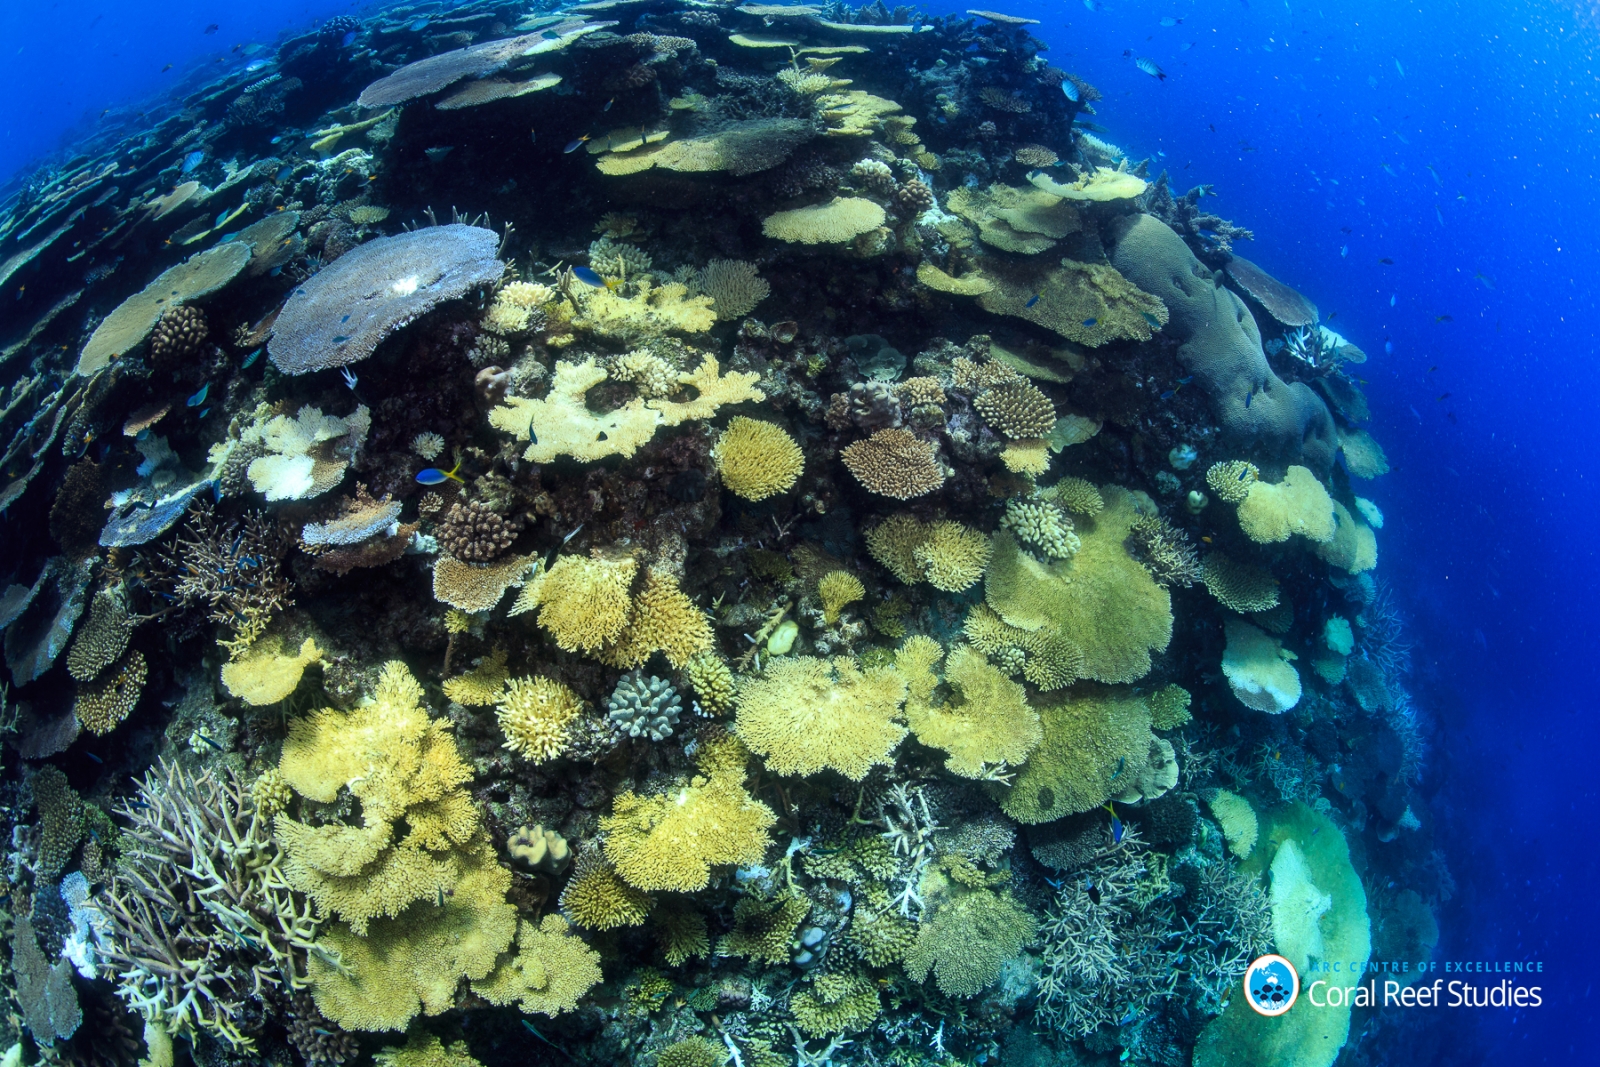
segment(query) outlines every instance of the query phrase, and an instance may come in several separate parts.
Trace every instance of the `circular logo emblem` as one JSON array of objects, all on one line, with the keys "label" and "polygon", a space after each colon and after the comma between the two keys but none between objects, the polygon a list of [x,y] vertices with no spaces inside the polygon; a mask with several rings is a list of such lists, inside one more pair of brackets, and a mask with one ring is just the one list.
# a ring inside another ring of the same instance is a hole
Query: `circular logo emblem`
[{"label": "circular logo emblem", "polygon": [[1278,955],[1264,955],[1253,961],[1244,975],[1244,988],[1248,1003],[1259,1014],[1270,1017],[1280,1016],[1290,1009],[1298,998],[1299,984],[1297,972],[1288,960]]}]

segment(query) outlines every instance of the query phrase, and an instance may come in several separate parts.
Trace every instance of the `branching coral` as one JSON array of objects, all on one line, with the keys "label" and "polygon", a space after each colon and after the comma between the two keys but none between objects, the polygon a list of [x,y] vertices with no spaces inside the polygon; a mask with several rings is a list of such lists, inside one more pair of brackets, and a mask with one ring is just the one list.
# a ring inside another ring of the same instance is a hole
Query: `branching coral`
[{"label": "branching coral", "polygon": [[1036,438],[1046,436],[1055,425],[1056,415],[1053,403],[1038,387],[1027,381],[1016,381],[989,388],[974,399],[973,406],[989,425],[1010,438]]},{"label": "branching coral", "polygon": [[847,446],[840,453],[842,461],[860,483],[871,492],[896,499],[905,500],[935,491],[944,484],[945,474],[938,461],[936,446],[919,439],[910,431],[896,426],[879,430],[870,437]]},{"label": "branching coral", "polygon": [[990,543],[986,535],[951,520],[938,520],[926,524],[903,512],[890,517],[866,532],[865,537],[870,554],[906,585],[926,581],[945,592],[963,592],[978,581],[989,561]]},{"label": "branching coral", "polygon": [[206,607],[211,620],[231,627],[235,638],[223,643],[238,650],[250,645],[265,629],[275,613],[293,604],[290,584],[282,573],[282,560],[292,544],[281,528],[262,513],[250,512],[243,519],[221,524],[207,504],[196,505],[173,538],[159,552],[153,562],[151,584],[179,607]]},{"label": "branching coral", "polygon": [[781,775],[808,776],[830,768],[860,782],[874,765],[891,763],[893,752],[907,730],[897,722],[906,696],[906,680],[892,666],[863,669],[850,657],[837,657],[830,661],[808,657],[780,657],[769,662],[763,673],[744,681],[738,697],[737,732],[752,751],[764,757],[769,769]]},{"label": "branching coral", "polygon": [[529,583],[512,609],[512,615],[539,608],[538,623],[549,631],[563,650],[593,653],[619,638],[628,623],[631,607],[630,589],[637,571],[637,562],[631,559],[604,560],[578,556],[563,556],[545,573]]},{"label": "branching coral", "polygon": [[1128,546],[1131,555],[1147,568],[1158,583],[1166,588],[1175,585],[1189,588],[1202,577],[1202,568],[1198,554],[1185,532],[1172,525],[1165,517],[1156,515],[1139,515],[1130,528]]},{"label": "branching coral", "polygon": [[561,754],[570,745],[567,728],[581,710],[581,702],[567,686],[542,676],[509,680],[500,695],[497,707],[497,720],[506,739],[504,746],[534,763],[544,762]]},{"label": "branching coral", "polygon": [[818,595],[823,607],[825,625],[832,625],[838,621],[845,606],[860,600],[865,596],[865,588],[858,578],[846,571],[836,570],[825,575],[818,581]]},{"label": "branching coral", "polygon": [[612,867],[592,851],[580,859],[574,872],[561,893],[559,904],[564,914],[577,925],[599,931],[643,924],[654,902],[648,895],[623,881]]},{"label": "branching coral", "polygon": [[734,907],[734,929],[718,941],[717,952],[718,956],[741,956],[771,964],[785,963],[790,960],[795,931],[811,910],[811,901],[804,895],[792,890],[778,893],[768,900],[754,895],[741,898]]},{"label": "branching coral", "polygon": [[102,736],[109,733],[131,714],[141,695],[146,678],[146,662],[142,653],[136,650],[128,653],[119,666],[107,670],[102,677],[79,688],[74,700],[73,712],[80,725],[91,733]]},{"label": "branching coral", "polygon": [[861,1031],[872,1025],[882,1012],[877,988],[865,974],[845,972],[819,975],[809,988],[796,993],[791,999],[790,1008],[800,1029],[814,1037]]},{"label": "branching coral", "polygon": [[36,873],[42,879],[55,879],[67,865],[84,834],[85,818],[83,801],[69,783],[64,773],[54,765],[46,764],[34,773],[31,785],[34,803],[39,813],[40,821],[37,844]]},{"label": "branching coral", "polygon": [[770,285],[758,275],[755,264],[740,260],[713,259],[699,273],[697,279],[700,288],[713,298],[713,306],[720,320],[734,320],[746,315],[770,293]]},{"label": "branching coral", "polygon": [[314,950],[315,921],[308,903],[290,888],[266,817],[237,773],[192,775],[164,760],[139,783],[137,798],[118,812],[129,824],[121,835],[121,862],[102,904],[111,932],[101,944],[111,968],[118,972],[118,994],[148,1022],[193,1040],[201,1030],[243,1052],[254,1046],[246,1032],[253,1000],[270,988],[287,992],[304,984],[304,953]]},{"label": "branching coral", "polygon": [[1033,500],[1014,497],[1007,500],[1005,512],[1001,519],[1001,527],[1010,530],[1017,540],[1046,560],[1067,559],[1076,553],[1081,543],[1075,531],[1075,525],[1065,509],[1052,500],[1044,499]]},{"label": "branching coral", "polygon": [[1221,500],[1232,503],[1240,503],[1247,497],[1252,486],[1259,480],[1260,472],[1256,466],[1246,461],[1234,460],[1213,464],[1207,471],[1206,482]]},{"label": "branching coral", "polygon": [[121,592],[114,588],[106,588],[99,591],[91,602],[87,619],[80,625],[68,651],[66,661],[68,672],[77,682],[90,682],[120,657],[125,650],[134,625]]},{"label": "branching coral", "polygon": [[758,501],[788,490],[799,478],[804,466],[804,457],[800,446],[779,425],[739,416],[732,419],[712,450],[712,457],[725,486],[736,495],[751,501]]},{"label": "branching coral", "polygon": [[463,705],[481,707],[497,704],[505,688],[509,675],[506,652],[501,649],[495,649],[478,663],[470,673],[446,679],[441,687],[447,698]]}]

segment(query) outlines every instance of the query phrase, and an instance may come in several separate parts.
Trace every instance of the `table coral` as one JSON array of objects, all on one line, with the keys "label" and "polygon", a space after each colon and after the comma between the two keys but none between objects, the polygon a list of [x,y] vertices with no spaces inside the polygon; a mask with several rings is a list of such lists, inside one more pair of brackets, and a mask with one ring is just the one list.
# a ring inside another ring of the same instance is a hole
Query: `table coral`
[{"label": "table coral", "polygon": [[668,794],[642,797],[629,790],[615,796],[612,815],[600,819],[601,832],[605,834],[605,854],[625,881],[638,889],[695,892],[709,884],[711,866],[759,864],[770,841],[766,832],[776,819],[771,810],[745,792],[738,775],[719,774],[709,779],[698,777],[676,784]]},{"label": "table coral", "polygon": [[931,665],[923,667],[903,647],[896,663],[908,677],[911,696],[906,705],[907,722],[920,743],[947,751],[946,769],[962,778],[986,778],[1008,767],[1020,767],[1043,738],[1038,716],[1029,705],[1023,688],[986,662],[982,654],[965,645],[951,651],[943,673],[951,695],[940,704],[931,701],[935,678]]},{"label": "table coral", "polygon": [[242,243],[225,243],[198,253],[162,273],[140,292],[131,296],[102,320],[86,343],[78,359],[76,373],[82,377],[96,374],[141,343],[169,309],[203,297],[225,286],[245,268],[251,257],[250,249]]},{"label": "table coral", "polygon": [[296,691],[307,665],[321,661],[322,653],[312,637],[305,638],[297,653],[286,653],[281,639],[269,637],[261,639],[223,666],[220,679],[230,694],[254,706],[273,704],[285,699]]},{"label": "table coral", "polygon": [[1237,858],[1243,859],[1249,856],[1257,840],[1258,832],[1258,822],[1254,809],[1246,799],[1227,790],[1217,789],[1207,802],[1222,831],[1230,849]]},{"label": "table coral", "polygon": [[1238,507],[1238,517],[1241,529],[1255,542],[1267,544],[1285,541],[1297,534],[1318,543],[1332,541],[1336,530],[1335,505],[1316,475],[1304,466],[1290,465],[1280,483],[1251,481],[1247,494]]},{"label": "table coral", "polygon": [[1203,563],[1202,578],[1208,590],[1220,603],[1231,610],[1242,613],[1265,611],[1278,605],[1280,601],[1278,582],[1268,571],[1250,564],[1239,562],[1220,552],[1207,553]]},{"label": "table coral", "polygon": [[1326,542],[1315,546],[1314,550],[1320,558],[1352,574],[1373,570],[1377,562],[1377,550],[1376,537],[1371,527],[1353,516],[1342,502],[1333,501],[1335,529],[1333,536]]},{"label": "table coral", "polygon": [[1298,673],[1288,660],[1295,658],[1277,640],[1254,626],[1239,619],[1225,619],[1226,645],[1221,666],[1236,697],[1247,706],[1271,714],[1280,714],[1294,707],[1301,697],[1301,685]]},{"label": "table coral", "polygon": [[914,981],[925,981],[931,970],[941,991],[949,996],[966,998],[977,995],[999,978],[1002,967],[1036,936],[1038,922],[1031,913],[1010,896],[980,889],[961,893],[939,906],[922,924],[916,941],[905,958],[906,974]]},{"label": "table coral", "polygon": [[489,976],[471,983],[473,990],[492,1004],[503,1005],[514,1003],[525,1013],[538,1013],[552,1016],[576,1009],[579,999],[601,980],[600,955],[572,933],[566,919],[559,915],[546,915],[538,925],[525,920],[518,923],[515,955],[501,962]]},{"label": "table coral", "polygon": [[433,592],[436,599],[460,610],[469,612],[486,611],[495,607],[509,588],[522,585],[539,563],[537,553],[526,556],[511,556],[489,563],[473,564],[445,555],[438,556],[433,566]]},{"label": "table coral", "polygon": [[907,731],[897,722],[907,693],[905,680],[892,666],[863,669],[851,657],[836,657],[832,661],[803,656],[778,658],[769,662],[762,673],[743,682],[737,702],[737,732],[754,753],[763,756],[768,768],[779,775],[808,776],[830,768],[858,782],[876,765],[892,763],[892,753]]},{"label": "table coral", "polygon": [[1004,812],[1021,823],[1034,824],[1097,808],[1122,790],[1124,776],[1138,777],[1148,762],[1155,740],[1148,703],[1125,689],[1083,686],[1075,689],[1058,704],[1038,709],[1044,739],[1017,776],[1013,786],[1000,794]]},{"label": "table coral", "polygon": [[872,201],[856,197],[837,197],[828,204],[777,212],[763,220],[763,231],[767,236],[784,242],[810,244],[842,244],[882,226],[886,217],[884,209]]},{"label": "table coral", "polygon": [[1171,597],[1123,547],[1138,513],[1133,495],[1114,485],[1103,490],[1107,508],[1092,523],[1079,527],[1080,549],[1071,558],[1045,565],[1023,550],[1011,533],[1002,530],[993,538],[993,553],[985,580],[985,597],[990,607],[1009,624],[1029,631],[1052,630],[1083,651],[1083,676],[1105,682],[1135,681],[1150,671],[1150,651],[1165,649],[1172,634]]}]

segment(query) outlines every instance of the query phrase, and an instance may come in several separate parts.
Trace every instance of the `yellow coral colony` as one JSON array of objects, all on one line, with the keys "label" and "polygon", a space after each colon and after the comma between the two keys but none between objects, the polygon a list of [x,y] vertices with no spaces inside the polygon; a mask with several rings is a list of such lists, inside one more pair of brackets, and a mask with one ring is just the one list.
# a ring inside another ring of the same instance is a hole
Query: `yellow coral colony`
[{"label": "yellow coral colony", "polygon": [[600,955],[572,933],[566,918],[550,913],[537,925],[525,920],[518,923],[515,953],[502,960],[488,977],[472,983],[472,990],[493,1004],[504,1005],[515,1002],[524,1013],[538,1013],[552,1016],[576,1009],[579,999],[601,980]]},{"label": "yellow coral colony", "polygon": [[1240,859],[1248,857],[1258,837],[1258,821],[1254,810],[1246,799],[1227,790],[1218,789],[1208,802],[1213,814],[1222,830],[1231,851]]},{"label": "yellow coral colony", "polygon": [[348,1029],[402,1029],[420,1009],[434,1015],[452,1006],[459,981],[487,976],[516,933],[516,908],[505,900],[511,876],[497,863],[466,788],[472,773],[459,756],[447,721],[431,719],[421,703],[422,689],[403,664],[386,664],[370,702],[348,713],[329,708],[291,724],[278,771],[298,795],[321,804],[333,804],[346,792],[359,803],[360,823],[332,821],[316,825],[279,814],[274,833],[284,853],[284,877],[291,886],[312,898],[325,921],[307,965],[315,1001],[322,1012]]},{"label": "yellow coral colony", "polygon": [[830,768],[857,782],[863,779],[874,765],[891,765],[893,752],[907,731],[897,722],[906,696],[906,681],[894,667],[861,668],[852,657],[836,657],[831,661],[802,656],[773,659],[761,673],[742,684],[737,703],[737,733],[753,752],[764,757],[768,769],[785,776],[808,776]]},{"label": "yellow coral colony", "polygon": [[1308,468],[1296,465],[1289,467],[1282,482],[1274,484],[1258,480],[1250,483],[1248,491],[1237,509],[1240,526],[1247,536],[1260,543],[1284,542],[1296,533],[1318,543],[1331,541],[1335,533],[1335,504],[1322,484]]},{"label": "yellow coral colony", "polygon": [[712,456],[725,486],[736,495],[751,501],[758,501],[788,490],[798,480],[803,469],[804,457],[801,448],[788,433],[774,424],[740,416],[732,419],[713,449]]},{"label": "yellow coral colony", "polygon": [[561,754],[568,745],[567,727],[582,709],[580,699],[565,685],[544,677],[511,680],[505,687],[498,701],[497,720],[506,739],[504,746],[534,763],[544,762]]},{"label": "yellow coral colony", "polygon": [[676,577],[652,567],[646,574],[642,590],[634,601],[631,614],[623,632],[617,640],[600,651],[598,658],[607,665],[625,669],[641,666],[658,650],[674,668],[683,668],[691,659],[712,649],[714,636],[708,616],[682,591]]},{"label": "yellow coral colony", "polygon": [[286,698],[296,690],[307,665],[321,661],[322,653],[312,638],[305,638],[297,654],[285,654],[281,640],[269,637],[260,640],[222,668],[221,679],[230,694],[252,705],[260,706],[275,703]]},{"label": "yellow coral colony", "polygon": [[896,655],[896,666],[908,679],[907,721],[920,743],[949,752],[946,769],[963,778],[984,778],[1024,762],[1043,738],[1039,717],[1028,704],[1023,687],[1008,679],[970,646],[960,646],[950,653],[944,673],[952,695],[940,706],[931,702],[938,679],[933,671],[942,655],[941,647],[931,639],[919,634],[908,639]]},{"label": "yellow coral colony", "polygon": [[620,637],[628,622],[631,606],[630,589],[637,571],[637,563],[631,559],[611,561],[579,556],[563,556],[540,578],[530,582],[512,609],[513,615],[539,607],[538,624],[551,632],[561,650],[593,653]]},{"label": "yellow coral colony", "polygon": [[662,795],[641,797],[628,790],[615,797],[612,815],[600,819],[600,828],[605,837],[604,853],[622,879],[636,888],[648,891],[695,892],[709,885],[711,866],[760,864],[770,842],[767,832],[776,820],[770,808],[752,798],[743,788],[744,767],[714,767],[703,761],[700,769],[711,772],[709,777],[697,776]]},{"label": "yellow coral colony", "polygon": [[825,575],[818,581],[818,595],[823,607],[825,625],[832,625],[838,621],[845,606],[862,599],[865,595],[865,588],[858,578],[846,571],[836,570]]}]

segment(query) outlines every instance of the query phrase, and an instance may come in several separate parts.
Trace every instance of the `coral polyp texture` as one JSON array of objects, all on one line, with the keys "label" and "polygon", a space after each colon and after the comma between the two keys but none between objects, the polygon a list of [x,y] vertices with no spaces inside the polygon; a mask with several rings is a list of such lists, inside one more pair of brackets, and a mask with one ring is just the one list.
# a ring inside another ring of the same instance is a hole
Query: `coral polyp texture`
[{"label": "coral polyp texture", "polygon": [[[736,1065],[1315,1062],[1380,1060],[1379,1028],[1301,1009],[1261,1031],[1236,995],[1247,961],[1270,950],[1310,960],[1426,958],[1428,922],[1449,886],[1421,782],[1434,786],[1403,612],[1378,551],[1408,515],[1382,488],[1392,396],[1365,395],[1398,378],[1320,320],[1313,301],[1234,252],[1253,232],[1208,211],[1217,200],[1089,131],[1123,120],[1027,11],[933,15],[890,4],[477,1],[362,9],[188,76],[175,107],[119,111],[0,201],[1,711],[15,1053],[43,1062],[428,1067],[534,1062]],[[1261,228],[1252,257],[1281,266],[1293,245]]]}]

